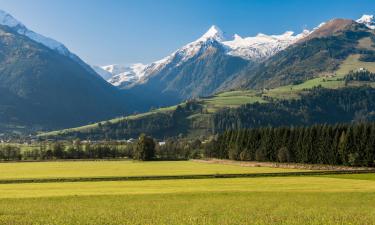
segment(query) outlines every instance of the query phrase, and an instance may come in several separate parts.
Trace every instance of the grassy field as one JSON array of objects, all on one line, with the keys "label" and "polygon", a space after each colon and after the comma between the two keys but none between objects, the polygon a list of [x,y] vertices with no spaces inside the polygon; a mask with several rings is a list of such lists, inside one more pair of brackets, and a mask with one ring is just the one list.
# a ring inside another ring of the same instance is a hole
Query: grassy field
[{"label": "grassy field", "polygon": [[[14,184],[0,185],[0,224],[359,224],[375,224],[375,183],[374,179],[363,180],[354,178],[351,174],[349,179],[342,175],[326,177],[252,178],[192,180],[145,181],[117,182],[59,183],[37,184]],[[375,175],[365,175],[369,177],[375,177]]]},{"label": "grassy field", "polygon": [[114,177],[129,176],[151,176],[155,175],[159,176],[172,175],[190,175],[213,174],[231,174],[254,173],[267,173],[290,172],[303,171],[301,170],[264,167],[243,167],[235,165],[209,164],[189,161],[169,162],[152,162],[122,161],[86,161],[71,162],[30,162],[8,163],[0,163],[0,179],[15,179],[38,178],[58,178],[81,177],[105,177],[110,176]]},{"label": "grassy field", "polygon": [[249,90],[245,91],[234,91],[221,93],[209,98],[203,99],[202,103],[208,110],[208,112],[213,112],[217,111],[217,110],[225,107],[232,108],[238,107],[242,105],[247,104],[258,102],[261,103],[266,102],[262,99],[261,95],[257,94],[257,92],[252,90]]}]

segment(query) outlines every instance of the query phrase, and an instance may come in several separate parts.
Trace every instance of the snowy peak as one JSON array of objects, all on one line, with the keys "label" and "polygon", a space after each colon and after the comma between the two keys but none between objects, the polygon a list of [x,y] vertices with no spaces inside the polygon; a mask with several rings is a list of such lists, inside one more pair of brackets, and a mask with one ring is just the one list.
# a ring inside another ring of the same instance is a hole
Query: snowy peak
[{"label": "snowy peak", "polygon": [[134,64],[128,67],[116,64],[99,67],[100,66],[92,66],[92,67],[96,72],[97,73],[110,83],[115,86],[120,86],[123,88],[130,86],[135,83],[139,82],[142,77],[144,76],[146,67],[145,65],[138,63],[139,64]]},{"label": "snowy peak", "polygon": [[34,32],[30,30],[24,25],[12,16],[4,11],[0,9],[0,25],[7,26],[9,27],[19,34],[23,35],[29,38],[34,41],[39,43],[52,50],[56,51],[61,54],[65,56],[67,56],[81,64],[83,64],[83,62],[77,56],[72,53],[62,44],[52,39],[39,34]]},{"label": "snowy peak", "polygon": [[17,26],[23,26],[22,24],[9,14],[2,10],[0,10],[0,24],[3,25],[8,26],[12,28],[13,28]]},{"label": "snowy peak", "polygon": [[357,23],[365,24],[368,28],[373,29],[375,29],[375,25],[374,16],[372,15],[365,15],[367,14],[363,15],[360,19],[356,20]]},{"label": "snowy peak", "polygon": [[244,58],[250,60],[258,61],[263,60],[270,57],[280,51],[286,48],[295,43],[299,40],[305,37],[310,34],[310,31],[304,30],[301,34],[295,35],[293,31],[288,31],[280,35],[268,35],[260,33],[253,37],[249,37],[243,38],[237,34],[235,35],[233,40],[229,41],[221,42],[229,48],[228,54]]},{"label": "snowy peak", "polygon": [[209,30],[198,40],[201,41],[206,41],[210,39],[213,39],[219,41],[224,41],[224,35],[222,31],[216,25],[212,25]]},{"label": "snowy peak", "polygon": [[120,65],[115,64],[113,65],[103,66],[102,69],[112,74],[112,75],[116,75],[124,72],[127,71],[127,67]]}]

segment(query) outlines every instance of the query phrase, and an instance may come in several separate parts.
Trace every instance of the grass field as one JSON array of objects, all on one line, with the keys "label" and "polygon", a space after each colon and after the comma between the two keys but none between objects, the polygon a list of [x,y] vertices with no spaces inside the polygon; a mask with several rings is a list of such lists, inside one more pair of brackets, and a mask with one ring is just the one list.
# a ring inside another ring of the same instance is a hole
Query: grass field
[{"label": "grass field", "polygon": [[[375,224],[375,183],[374,179],[361,180],[349,175],[351,179],[346,179],[344,175],[326,177],[252,178],[192,180],[145,181],[117,182],[59,183],[37,184],[14,184],[0,185],[0,224],[359,224]],[[375,177],[375,175],[365,175],[369,177]]]},{"label": "grass field", "polygon": [[301,170],[264,167],[243,167],[235,165],[209,164],[189,161],[169,162],[152,162],[122,161],[86,161],[71,162],[30,162],[8,163],[0,163],[0,179],[14,179],[37,178],[57,178],[82,177],[131,176],[151,176],[155,175],[159,176],[172,175],[190,175],[213,174],[231,174],[254,173],[269,173],[288,172],[303,171]]},{"label": "grass field", "polygon": [[246,90],[248,91],[234,91],[221,93],[209,98],[203,99],[202,103],[208,110],[208,112],[214,112],[225,107],[229,108],[233,108],[238,107],[242,105],[247,104],[258,102],[261,103],[265,102],[260,95],[258,95],[256,91],[250,90]]}]

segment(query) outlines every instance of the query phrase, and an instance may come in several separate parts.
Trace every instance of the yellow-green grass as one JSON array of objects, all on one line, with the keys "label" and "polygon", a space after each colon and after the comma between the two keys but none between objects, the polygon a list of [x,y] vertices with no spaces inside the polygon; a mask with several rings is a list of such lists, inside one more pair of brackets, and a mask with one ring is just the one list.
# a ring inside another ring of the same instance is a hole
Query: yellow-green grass
[{"label": "yellow-green grass", "polygon": [[113,177],[136,176],[156,176],[179,175],[191,175],[214,174],[232,174],[255,173],[269,173],[290,172],[303,171],[301,170],[263,167],[244,167],[236,165],[211,164],[190,161],[164,162],[166,161],[157,162],[118,161],[74,161],[72,162],[62,161],[60,162],[30,162],[8,163],[0,163],[0,179],[12,179],[43,178],[96,177]]},{"label": "yellow-green grass", "polygon": [[241,192],[338,192],[374,192],[375,196],[375,181],[371,180],[347,179],[328,177],[317,177],[300,176],[298,177],[280,177],[258,178],[238,178],[216,179],[198,179],[176,180],[164,180],[124,181],[91,182],[43,183],[7,184],[0,184],[0,198],[27,198],[38,197],[69,196],[115,195],[130,194],[160,194],[183,193],[222,192],[228,192],[232,191]]},{"label": "yellow-green grass", "polygon": [[331,178],[323,177],[277,177],[273,178],[248,178],[226,179],[147,181],[114,182],[62,183],[32,184],[12,184],[0,185],[0,224],[349,224],[375,224],[375,181]]},{"label": "yellow-green grass", "polygon": [[205,105],[209,112],[214,112],[222,108],[235,108],[245,104],[248,104],[257,102],[262,103],[266,101],[262,99],[262,97],[256,91],[250,90],[246,90],[248,91],[235,91],[225,92],[221,93],[209,98],[204,99],[202,102],[203,105]]},{"label": "yellow-green grass", "polygon": [[338,175],[332,175],[326,177],[338,178],[347,179],[364,180],[368,180],[375,181],[375,173],[370,173],[372,174],[354,174]]}]

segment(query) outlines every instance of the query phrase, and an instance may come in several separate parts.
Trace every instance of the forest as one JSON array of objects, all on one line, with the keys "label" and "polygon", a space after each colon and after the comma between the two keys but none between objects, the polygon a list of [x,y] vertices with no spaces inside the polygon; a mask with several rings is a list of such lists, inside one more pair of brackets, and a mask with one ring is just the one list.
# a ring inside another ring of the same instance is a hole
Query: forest
[{"label": "forest", "polygon": [[270,127],[264,128],[236,130],[227,131],[217,137],[206,150],[205,157],[249,161],[291,162],[298,163],[339,165],[362,166],[375,166],[375,123],[358,123],[360,124],[336,125],[315,125],[308,127],[284,127],[274,128]]}]

